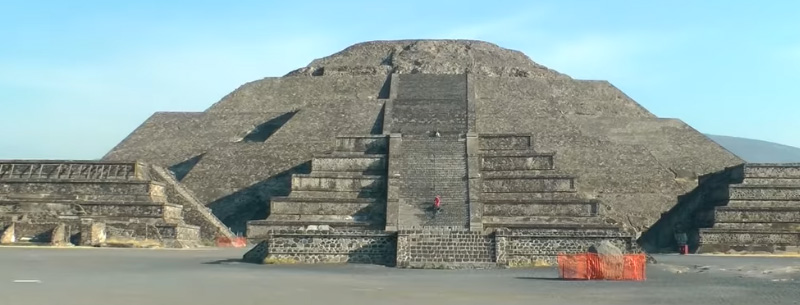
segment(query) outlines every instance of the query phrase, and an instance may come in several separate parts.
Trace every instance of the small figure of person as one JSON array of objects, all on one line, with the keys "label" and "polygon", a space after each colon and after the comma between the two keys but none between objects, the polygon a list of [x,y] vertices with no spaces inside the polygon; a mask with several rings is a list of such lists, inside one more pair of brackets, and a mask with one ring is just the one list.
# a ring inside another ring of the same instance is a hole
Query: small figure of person
[{"label": "small figure of person", "polygon": [[675,239],[678,246],[679,253],[682,255],[686,255],[689,251],[687,241],[688,243],[688,238],[686,233],[682,225],[679,224],[675,226]]},{"label": "small figure of person", "polygon": [[441,200],[439,195],[436,195],[434,199],[434,213],[437,214],[440,212],[441,208]]}]

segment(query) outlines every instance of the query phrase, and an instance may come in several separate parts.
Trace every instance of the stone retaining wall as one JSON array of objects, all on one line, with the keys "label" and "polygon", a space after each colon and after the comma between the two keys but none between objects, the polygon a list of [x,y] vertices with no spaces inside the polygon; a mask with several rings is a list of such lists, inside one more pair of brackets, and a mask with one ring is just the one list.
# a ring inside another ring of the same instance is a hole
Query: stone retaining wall
[{"label": "stone retaining wall", "polygon": [[268,254],[265,261],[291,262],[302,263],[361,263],[394,266],[397,240],[395,234],[387,233],[380,231],[319,231],[285,230],[269,232],[268,237]]},{"label": "stone retaining wall", "polygon": [[497,253],[496,261],[499,265],[512,266],[530,266],[542,264],[555,264],[557,255],[564,253],[578,253],[587,252],[590,246],[595,245],[606,239],[627,254],[634,251],[634,242],[630,235],[623,232],[613,232],[605,230],[498,230],[495,234]]}]

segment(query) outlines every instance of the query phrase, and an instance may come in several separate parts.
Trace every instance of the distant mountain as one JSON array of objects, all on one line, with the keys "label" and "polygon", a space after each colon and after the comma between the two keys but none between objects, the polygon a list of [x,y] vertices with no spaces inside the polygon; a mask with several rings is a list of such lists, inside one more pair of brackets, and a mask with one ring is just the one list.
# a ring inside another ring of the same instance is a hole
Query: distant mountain
[{"label": "distant mountain", "polygon": [[707,136],[731,152],[748,162],[755,163],[800,163],[800,148],[759,140],[744,138],[726,136],[712,135]]}]

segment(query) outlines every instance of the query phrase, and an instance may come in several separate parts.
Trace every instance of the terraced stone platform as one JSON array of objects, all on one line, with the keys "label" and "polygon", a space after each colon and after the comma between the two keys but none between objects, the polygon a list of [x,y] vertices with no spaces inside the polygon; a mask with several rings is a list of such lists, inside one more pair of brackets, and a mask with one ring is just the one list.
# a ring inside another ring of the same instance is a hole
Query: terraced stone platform
[{"label": "terraced stone platform", "polygon": [[[13,241],[51,242],[52,238],[62,238],[77,244],[89,241],[80,235],[89,235],[93,223],[102,224],[105,236],[112,239],[156,240],[169,247],[189,247],[213,243],[217,237],[233,237],[232,233],[186,191],[163,169],[139,163],[74,162],[30,161],[0,162],[0,215],[4,215],[0,227],[7,229],[13,227]],[[53,232],[61,228],[65,237],[54,237]]]},{"label": "terraced stone platform", "polygon": [[780,252],[787,251],[796,252],[800,251],[800,164],[746,164],[743,169],[744,177],[741,184],[734,184],[729,187],[727,204],[716,208],[714,212],[713,227],[701,229],[699,252],[753,251],[760,252]]}]

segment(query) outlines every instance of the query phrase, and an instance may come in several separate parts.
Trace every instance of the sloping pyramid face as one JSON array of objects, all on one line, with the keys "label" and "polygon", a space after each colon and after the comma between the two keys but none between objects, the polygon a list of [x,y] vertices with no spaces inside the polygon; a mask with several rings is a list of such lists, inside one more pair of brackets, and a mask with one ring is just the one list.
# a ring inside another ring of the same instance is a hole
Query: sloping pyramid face
[{"label": "sloping pyramid face", "polygon": [[407,74],[465,74],[472,114],[469,131],[481,134],[531,134],[536,151],[553,152],[560,170],[576,175],[580,182],[580,192],[604,203],[601,213],[611,219],[643,231],[677,202],[677,197],[697,187],[696,176],[718,171],[744,162],[680,120],[658,118],[606,81],[576,80],[535,63],[522,53],[479,41],[447,40],[415,40],[411,41],[378,41],[358,44],[281,77],[272,77],[244,84],[202,113],[156,113],[103,158],[109,161],[136,160],[181,169],[176,175],[228,225],[241,232],[248,220],[266,219],[271,197],[289,195],[291,174],[309,172],[311,157],[330,151],[336,135],[384,134],[384,104],[392,98],[392,75],[400,79]]}]

